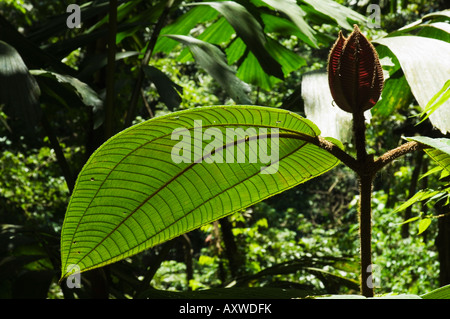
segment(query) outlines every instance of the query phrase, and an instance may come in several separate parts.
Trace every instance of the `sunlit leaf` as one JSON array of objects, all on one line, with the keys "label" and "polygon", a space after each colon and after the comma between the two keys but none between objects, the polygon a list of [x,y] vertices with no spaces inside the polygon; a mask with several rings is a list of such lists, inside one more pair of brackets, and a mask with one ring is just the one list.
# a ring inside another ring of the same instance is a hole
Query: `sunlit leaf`
[{"label": "sunlit leaf", "polygon": [[431,219],[429,218],[424,218],[419,222],[418,229],[418,235],[422,233],[429,227],[431,223]]},{"label": "sunlit leaf", "polygon": [[425,108],[422,114],[420,115],[423,117],[422,121],[426,119],[450,98],[450,78],[444,85],[441,90],[438,91],[428,103]]},{"label": "sunlit leaf", "polygon": [[342,27],[348,30],[354,29],[351,22],[359,24],[365,23],[368,19],[366,17],[332,0],[302,0],[311,6],[317,11],[332,18]]},{"label": "sunlit leaf", "polygon": [[[405,75],[407,81],[415,98],[424,111],[428,103],[443,86],[449,80],[450,68],[450,43],[431,38],[416,36],[398,36],[394,37],[386,37],[375,41],[389,48],[397,58]],[[444,134],[450,131],[450,100],[446,100],[429,118],[432,124],[440,130]]]},{"label": "sunlit leaf", "polygon": [[182,111],[155,118],[134,126],[114,136],[101,146],[90,158],[79,174],[65,217],[62,231],[61,252],[63,278],[70,273],[69,265],[77,265],[83,271],[112,263],[137,253],[237,211],[324,173],[337,165],[339,161],[328,152],[312,144],[320,132],[312,122],[286,110],[252,106],[215,106]]},{"label": "sunlit leaf", "polygon": [[420,201],[423,201],[432,197],[440,193],[440,191],[426,190],[421,190],[415,194],[410,198],[392,211],[392,213],[396,213],[403,210],[412,205]]},{"label": "sunlit leaf", "polygon": [[[188,35],[191,30],[198,24],[215,18],[218,16],[218,12],[212,8],[208,6],[197,6],[190,9],[190,10],[182,15],[172,23],[168,25],[161,30],[161,35],[170,34],[184,35]],[[175,47],[178,43],[177,41],[168,37],[158,37],[158,39],[154,49],[154,53],[161,52],[170,53]]]},{"label": "sunlit leaf", "polygon": [[238,78],[234,70],[228,65],[224,53],[214,45],[191,37],[179,35],[165,35],[188,46],[195,58],[198,64],[210,74],[224,89],[237,104],[250,104],[251,101],[247,94],[250,90],[249,86]]},{"label": "sunlit leaf", "polygon": [[280,63],[268,53],[266,46],[266,36],[261,25],[249,11],[243,6],[233,1],[224,1],[222,2],[209,2],[195,3],[190,5],[208,5],[215,9],[223,15],[234,29],[236,33],[245,43],[257,59],[263,69],[266,73],[283,80],[284,76]]},{"label": "sunlit leaf", "polygon": [[306,14],[298,4],[295,0],[261,0],[268,4],[277,10],[289,17],[289,18],[306,37],[304,38],[307,43],[313,47],[318,48],[317,41],[315,37],[316,32],[303,18]]}]

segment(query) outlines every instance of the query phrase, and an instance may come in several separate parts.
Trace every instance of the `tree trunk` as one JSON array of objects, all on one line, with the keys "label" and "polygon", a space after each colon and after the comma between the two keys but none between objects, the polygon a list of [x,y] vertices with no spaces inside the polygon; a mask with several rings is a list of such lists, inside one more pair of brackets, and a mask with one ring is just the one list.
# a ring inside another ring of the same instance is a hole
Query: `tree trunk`
[{"label": "tree trunk", "polygon": [[[438,235],[436,239],[436,243],[439,254],[440,270],[439,281],[441,286],[450,284],[450,215],[445,215],[445,216],[438,218]],[[450,210],[449,206],[443,206],[443,212],[449,214]]]},{"label": "tree trunk", "polygon": [[[420,174],[422,167],[423,152],[418,152],[416,156],[413,161],[414,169],[412,174],[411,179],[409,190],[409,197],[411,197],[416,193],[417,189],[417,185]],[[402,238],[405,238],[409,237],[409,229],[410,223],[404,223],[401,228],[401,232]],[[404,221],[406,221],[412,217],[412,206],[410,206],[405,209],[404,217]]]},{"label": "tree trunk", "polygon": [[230,271],[233,278],[236,278],[241,272],[242,267],[243,263],[243,259],[241,255],[238,250],[232,231],[232,226],[227,217],[218,220],[221,226],[222,236],[225,246],[225,251],[227,258],[229,262]]}]

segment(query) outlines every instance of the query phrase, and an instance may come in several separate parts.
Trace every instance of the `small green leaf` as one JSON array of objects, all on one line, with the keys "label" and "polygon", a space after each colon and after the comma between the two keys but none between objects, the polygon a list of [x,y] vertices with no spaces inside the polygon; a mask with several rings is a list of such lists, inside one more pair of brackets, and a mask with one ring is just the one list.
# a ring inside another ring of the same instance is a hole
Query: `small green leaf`
[{"label": "small green leaf", "polygon": [[[218,12],[212,8],[208,6],[198,6],[192,8],[187,12],[182,15],[174,22],[168,25],[161,30],[161,35],[171,34],[184,35],[188,35],[191,30],[198,24],[204,22],[214,19],[218,16]],[[168,37],[158,37],[158,39],[154,49],[154,53],[161,52],[168,53],[172,52],[175,47],[178,43],[175,40]]]},{"label": "small green leaf", "polygon": [[438,91],[428,103],[423,111],[419,116],[423,117],[420,123],[424,121],[434,112],[450,98],[450,80],[448,80],[444,85],[441,90]]},{"label": "small green leaf", "polygon": [[431,223],[431,219],[429,218],[424,218],[419,222],[418,229],[418,235],[422,233],[429,227]]},{"label": "small green leaf", "polygon": [[417,202],[425,200],[430,198],[440,193],[440,191],[426,190],[421,190],[415,194],[409,199],[394,210],[392,213],[396,213],[403,210]]},{"label": "small green leaf", "polygon": [[419,180],[420,180],[428,176],[432,175],[436,173],[444,171],[442,167],[438,165],[439,166],[434,167],[430,169],[426,172],[420,176]]},{"label": "small green leaf", "polygon": [[417,220],[421,218],[421,216],[415,216],[417,217],[413,217],[397,225],[401,225],[409,223]]}]

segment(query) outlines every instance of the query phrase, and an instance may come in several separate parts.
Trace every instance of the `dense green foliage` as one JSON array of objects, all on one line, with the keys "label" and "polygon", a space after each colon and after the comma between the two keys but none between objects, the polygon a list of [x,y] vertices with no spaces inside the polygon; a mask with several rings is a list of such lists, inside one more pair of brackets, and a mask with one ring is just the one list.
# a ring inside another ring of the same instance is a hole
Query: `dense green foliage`
[{"label": "dense green foliage", "polygon": [[[0,39],[16,48],[36,79],[41,91],[40,105],[51,128],[39,124],[35,129],[19,117],[15,119],[3,104],[0,113],[0,298],[34,297],[39,298],[90,298],[96,293],[115,298],[152,297],[160,290],[181,292],[224,287],[255,287],[296,289],[295,297],[322,294],[355,294],[359,290],[357,202],[357,181],[347,168],[340,166],[321,176],[171,241],[102,268],[82,274],[82,289],[68,289],[57,283],[61,275],[60,235],[74,180],[92,153],[111,135],[126,128],[142,59],[163,13],[165,1],[119,1],[117,51],[114,75],[115,84],[112,132],[104,131],[106,104],[102,109],[97,102],[107,95],[107,1],[97,1],[82,8],[83,28],[66,29],[66,8],[70,1],[7,1],[0,2]],[[254,1],[246,9],[265,23],[261,34],[269,40],[268,56],[257,49],[260,43],[244,42],[248,37],[238,24],[228,24],[221,14],[206,5],[192,6],[177,0],[164,23],[161,34],[189,35],[205,42],[192,50],[192,39],[159,36],[149,64],[154,69],[146,69],[130,125],[176,111],[211,105],[239,104],[245,95],[253,104],[282,108],[304,115],[300,82],[305,71],[324,70],[329,49],[340,29],[351,30],[351,22],[365,23],[366,7],[338,0],[343,5],[336,11],[310,5],[315,1],[298,1],[306,19],[287,19],[286,7],[275,10],[262,1]],[[386,168],[375,180],[373,199],[373,261],[379,268],[376,293],[400,293],[423,294],[448,283],[440,280],[439,254],[436,239],[439,231],[437,215],[449,213],[444,204],[448,194],[441,170],[418,179],[437,166],[428,153],[410,154]],[[445,137],[433,128],[429,119],[422,122],[419,116],[423,110],[413,96],[398,64],[394,60],[387,92],[397,92],[398,103],[387,104],[387,98],[375,108],[367,134],[370,151],[377,155],[400,144],[403,136],[426,135],[433,137]],[[445,9],[444,1],[432,3],[392,1],[382,9],[381,29],[361,28],[374,40],[432,13]],[[420,189],[439,190],[441,196],[409,206],[409,210],[393,211]],[[217,71],[218,65],[209,64],[202,49],[217,53],[216,62],[224,58],[207,44],[213,44],[224,52],[227,64]],[[449,43],[448,28],[424,35]],[[430,225],[418,235],[421,216],[429,216]],[[227,86],[217,78],[224,76],[238,84]],[[393,56],[383,48],[377,48],[381,58]],[[432,21],[448,24],[448,14]],[[243,92],[240,81],[249,84],[249,92]],[[70,169],[61,165],[61,153]],[[262,60],[272,67],[261,67]],[[402,222],[416,217],[410,224]],[[75,78],[90,86],[80,85]],[[59,78],[56,74],[72,77]],[[279,62],[272,61],[274,54]]]}]

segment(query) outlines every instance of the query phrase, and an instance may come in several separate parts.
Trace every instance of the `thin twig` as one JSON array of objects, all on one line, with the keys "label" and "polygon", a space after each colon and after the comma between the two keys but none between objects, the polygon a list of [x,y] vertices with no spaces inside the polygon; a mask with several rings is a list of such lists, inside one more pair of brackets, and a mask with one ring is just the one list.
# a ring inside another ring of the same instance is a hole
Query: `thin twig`
[{"label": "thin twig", "polygon": [[173,1],[169,1],[167,5],[164,9],[159,19],[154,28],[152,35],[148,41],[146,51],[142,60],[141,64],[133,91],[128,111],[126,116],[125,123],[125,127],[130,127],[135,115],[137,102],[140,95],[142,85],[144,77],[143,67],[148,65],[158,38],[163,27],[165,23],[166,18],[170,11]]},{"label": "thin twig", "polygon": [[70,168],[64,155],[63,151],[55,134],[44,113],[41,117],[41,122],[56,156],[59,165],[61,169],[70,193],[72,193],[74,187],[75,181],[74,177],[71,172]]},{"label": "thin twig", "polygon": [[430,147],[423,144],[419,143],[415,141],[410,141],[398,147],[387,152],[381,156],[376,160],[375,160],[373,169],[377,172],[381,170],[384,167],[389,164],[396,159],[406,154],[414,152],[414,151],[423,150]]},{"label": "thin twig", "polygon": [[154,115],[152,111],[151,107],[148,102],[145,96],[145,93],[143,89],[141,89],[141,96],[145,106],[149,114],[150,119],[154,117]]}]

